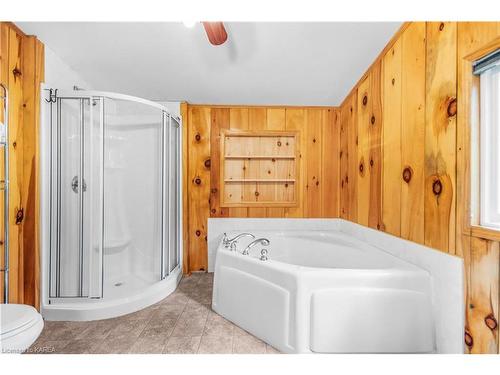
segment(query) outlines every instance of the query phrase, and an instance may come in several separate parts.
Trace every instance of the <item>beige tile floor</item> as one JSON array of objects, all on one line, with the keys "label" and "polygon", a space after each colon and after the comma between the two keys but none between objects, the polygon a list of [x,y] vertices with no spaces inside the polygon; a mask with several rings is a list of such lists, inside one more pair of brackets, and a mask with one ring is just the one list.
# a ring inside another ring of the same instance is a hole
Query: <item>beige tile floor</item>
[{"label": "beige tile floor", "polygon": [[152,353],[193,354],[197,353],[238,354],[252,354],[279,353],[275,349],[230,322],[214,312],[210,308],[212,292],[213,274],[195,273],[182,279],[177,290],[165,299],[150,307],[125,316],[105,320],[86,322],[45,322],[45,326],[39,338],[27,352],[32,353],[73,353],[77,354],[102,353]]}]

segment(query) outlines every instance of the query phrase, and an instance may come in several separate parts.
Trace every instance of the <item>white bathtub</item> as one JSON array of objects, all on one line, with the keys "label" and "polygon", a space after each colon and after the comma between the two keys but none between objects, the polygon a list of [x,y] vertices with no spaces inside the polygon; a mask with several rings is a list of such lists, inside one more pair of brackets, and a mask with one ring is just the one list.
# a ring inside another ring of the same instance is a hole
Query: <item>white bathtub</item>
[{"label": "white bathtub", "polygon": [[[217,251],[214,281],[213,310],[283,352],[290,353],[427,353],[436,351],[435,330],[432,309],[431,277],[428,272],[339,231],[260,231],[251,231],[257,237],[269,238],[269,261],[259,260],[262,245],[254,246],[247,256],[241,254],[242,250],[252,240],[248,238],[240,239],[236,252],[225,249],[221,244]],[[230,238],[242,231],[227,233]]]}]

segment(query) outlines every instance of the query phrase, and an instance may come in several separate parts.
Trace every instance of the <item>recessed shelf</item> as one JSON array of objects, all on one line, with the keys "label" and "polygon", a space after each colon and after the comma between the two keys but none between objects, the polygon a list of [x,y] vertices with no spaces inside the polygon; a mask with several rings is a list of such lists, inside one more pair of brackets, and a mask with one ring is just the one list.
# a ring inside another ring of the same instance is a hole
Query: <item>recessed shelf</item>
[{"label": "recessed shelf", "polygon": [[220,170],[219,181],[220,207],[296,207],[298,203],[300,179],[299,161],[300,157],[298,148],[299,140],[299,131],[273,131],[264,130],[252,131],[232,131],[224,128],[221,132],[219,155]]},{"label": "recessed shelf", "polygon": [[225,179],[224,182],[229,183],[279,183],[293,183],[297,180],[293,179]]}]

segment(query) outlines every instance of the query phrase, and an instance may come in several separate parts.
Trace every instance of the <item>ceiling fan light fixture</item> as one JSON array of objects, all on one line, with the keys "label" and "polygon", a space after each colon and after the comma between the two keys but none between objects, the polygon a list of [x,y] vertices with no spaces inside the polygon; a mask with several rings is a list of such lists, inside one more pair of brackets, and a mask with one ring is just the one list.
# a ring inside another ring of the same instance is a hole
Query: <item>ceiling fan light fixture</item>
[{"label": "ceiling fan light fixture", "polygon": [[217,46],[222,44],[227,41],[228,36],[224,26],[223,22],[202,22],[206,32],[209,41],[212,45]]}]

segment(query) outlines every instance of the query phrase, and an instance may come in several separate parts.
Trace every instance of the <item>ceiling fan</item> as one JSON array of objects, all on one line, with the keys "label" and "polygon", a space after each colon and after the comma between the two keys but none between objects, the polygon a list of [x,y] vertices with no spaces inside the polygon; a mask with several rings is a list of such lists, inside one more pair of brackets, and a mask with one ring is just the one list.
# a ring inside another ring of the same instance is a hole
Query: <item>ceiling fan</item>
[{"label": "ceiling fan", "polygon": [[211,44],[216,46],[221,45],[226,41],[228,36],[224,26],[223,22],[202,22],[209,41]]}]

